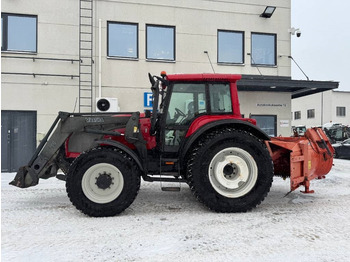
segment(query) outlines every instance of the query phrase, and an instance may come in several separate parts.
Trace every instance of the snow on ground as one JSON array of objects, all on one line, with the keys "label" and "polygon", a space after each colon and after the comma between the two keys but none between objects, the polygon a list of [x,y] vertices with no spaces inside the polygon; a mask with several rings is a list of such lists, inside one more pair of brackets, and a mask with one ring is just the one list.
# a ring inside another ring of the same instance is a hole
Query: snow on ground
[{"label": "snow on ground", "polygon": [[315,261],[350,261],[350,160],[335,160],[335,165],[326,179],[311,181],[311,187],[316,193],[305,195],[297,191],[283,197],[289,190],[289,180],[275,179],[269,195],[259,207],[248,213],[230,214],[222,214],[209,211],[193,197],[187,185],[183,185],[180,193],[161,191],[159,183],[142,183],[140,192],[134,203],[122,215],[106,218],[93,218],[85,216],[72,206],[66,194],[64,182],[55,179],[41,180],[39,186],[23,189],[7,185],[15,174],[2,173],[1,177],[2,187],[1,193],[2,261],[146,261]]}]

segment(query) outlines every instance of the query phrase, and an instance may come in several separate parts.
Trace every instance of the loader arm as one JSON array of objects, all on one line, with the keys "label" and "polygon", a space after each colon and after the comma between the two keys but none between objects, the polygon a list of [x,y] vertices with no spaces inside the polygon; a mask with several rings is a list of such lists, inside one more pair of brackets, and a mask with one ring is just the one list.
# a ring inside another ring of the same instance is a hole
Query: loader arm
[{"label": "loader arm", "polygon": [[124,128],[131,117],[134,113],[112,114],[116,117],[111,117],[111,115],[98,113],[94,114],[76,114],[64,112],[59,112],[59,113],[46,135],[37,148],[32,158],[26,166],[20,167],[14,179],[10,184],[21,188],[24,188],[37,185],[40,178],[47,178],[56,176],[59,168],[57,162],[57,157],[59,153],[59,149],[72,134],[91,134],[90,139],[100,139],[105,135],[121,136],[122,134],[113,130],[120,128]]}]

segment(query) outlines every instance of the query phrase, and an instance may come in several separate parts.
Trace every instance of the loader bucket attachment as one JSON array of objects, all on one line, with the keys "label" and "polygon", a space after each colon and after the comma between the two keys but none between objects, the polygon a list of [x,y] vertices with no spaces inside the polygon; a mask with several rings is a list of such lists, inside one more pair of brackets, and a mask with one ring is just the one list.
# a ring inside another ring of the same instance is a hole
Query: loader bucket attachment
[{"label": "loader bucket attachment", "polygon": [[297,137],[279,137],[271,138],[271,141],[267,141],[265,142],[270,152],[274,165],[275,175],[285,178],[289,177],[291,190],[292,191],[296,190],[299,186],[305,186],[303,193],[314,193],[310,188],[310,181],[314,179],[320,179],[325,178],[325,175],[328,174],[332,167],[334,150],[326,135],[324,133],[321,128],[310,128],[305,132],[305,136]]},{"label": "loader bucket attachment", "polygon": [[34,186],[38,184],[39,178],[30,168],[26,166],[21,166],[23,167],[20,167],[13,181],[12,181],[8,184],[13,185],[22,188],[26,188],[32,186]]}]

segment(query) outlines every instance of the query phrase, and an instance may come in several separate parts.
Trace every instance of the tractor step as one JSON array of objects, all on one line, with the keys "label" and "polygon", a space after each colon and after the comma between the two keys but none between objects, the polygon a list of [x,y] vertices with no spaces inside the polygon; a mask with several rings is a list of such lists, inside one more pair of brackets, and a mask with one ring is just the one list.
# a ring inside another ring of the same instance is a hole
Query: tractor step
[{"label": "tractor step", "polygon": [[181,191],[181,187],[171,187],[165,186],[167,187],[161,187],[162,192],[163,191],[176,192],[177,192]]},{"label": "tractor step", "polygon": [[66,175],[62,174],[58,174],[57,173],[56,178],[63,181],[66,181]]}]

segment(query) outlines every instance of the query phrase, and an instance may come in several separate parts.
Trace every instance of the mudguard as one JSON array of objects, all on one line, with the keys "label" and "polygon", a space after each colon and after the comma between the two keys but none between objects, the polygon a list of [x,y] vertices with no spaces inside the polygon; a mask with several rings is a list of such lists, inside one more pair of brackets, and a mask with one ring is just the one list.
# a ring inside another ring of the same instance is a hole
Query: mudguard
[{"label": "mudguard", "polygon": [[235,127],[238,129],[245,130],[251,133],[258,138],[265,141],[269,141],[271,138],[263,131],[256,126],[246,121],[235,119],[225,119],[223,120],[214,121],[202,126],[198,129],[192,134],[186,138],[180,150],[181,153],[179,155],[181,156],[180,165],[182,166],[185,157],[191,147],[195,141],[205,133],[211,130],[219,128],[228,126]]}]

